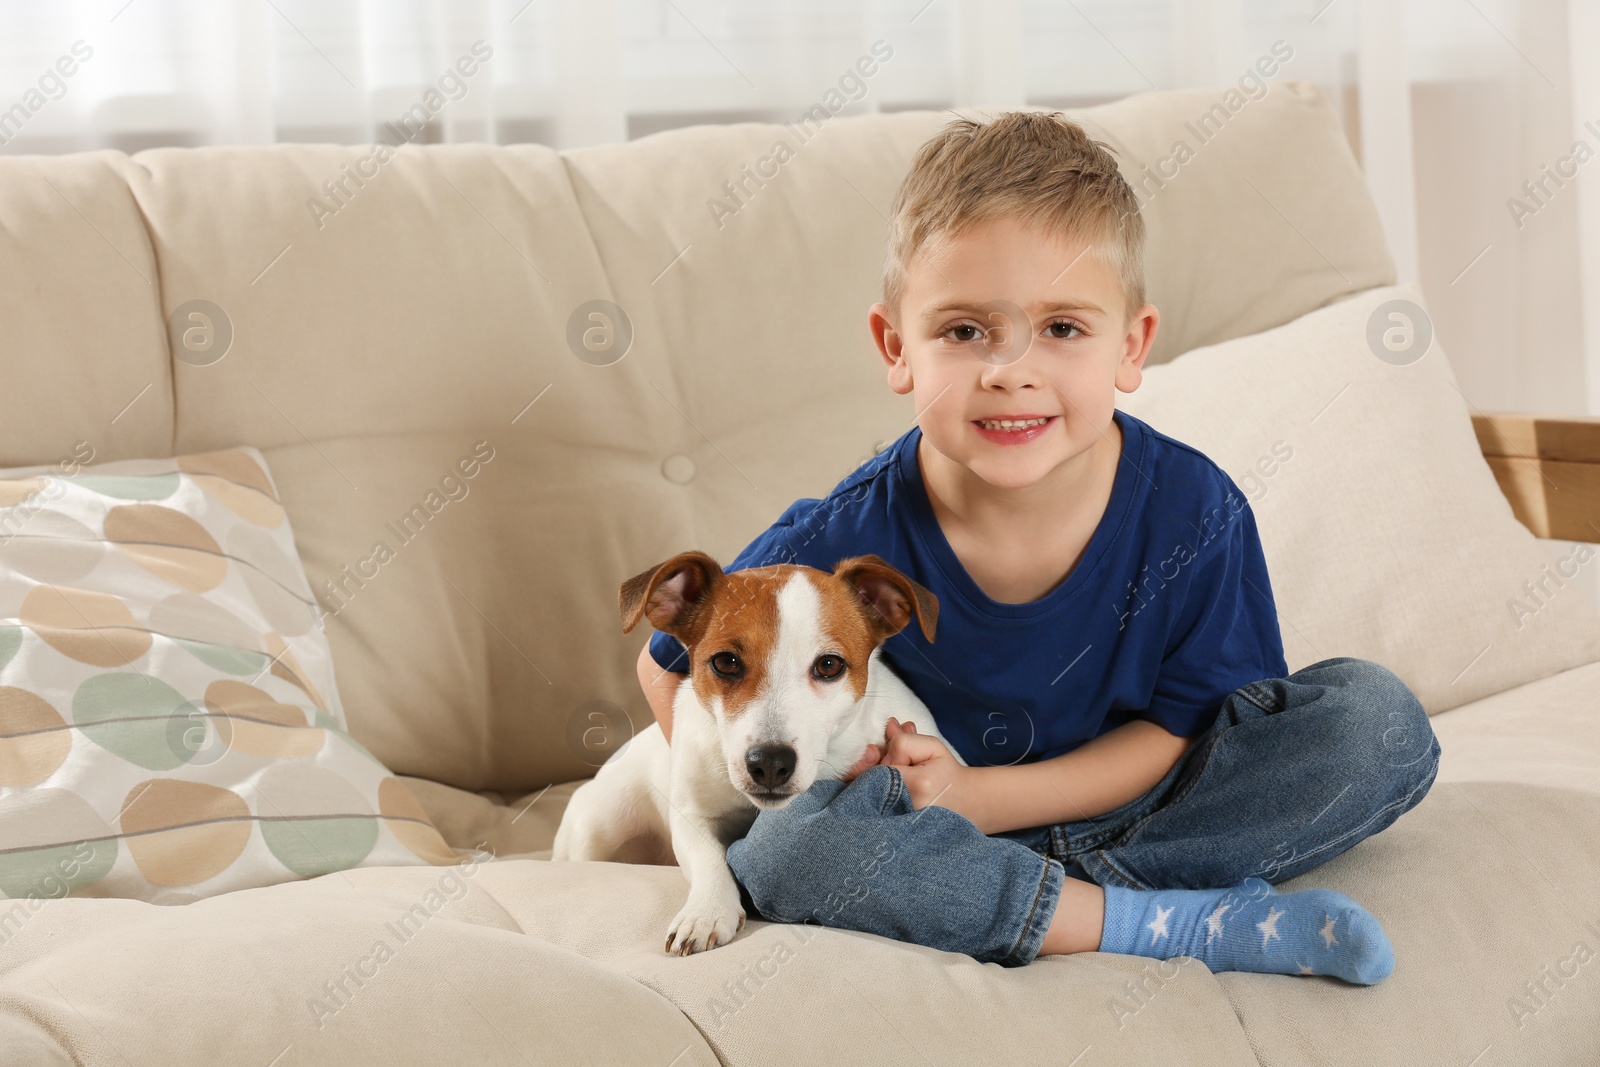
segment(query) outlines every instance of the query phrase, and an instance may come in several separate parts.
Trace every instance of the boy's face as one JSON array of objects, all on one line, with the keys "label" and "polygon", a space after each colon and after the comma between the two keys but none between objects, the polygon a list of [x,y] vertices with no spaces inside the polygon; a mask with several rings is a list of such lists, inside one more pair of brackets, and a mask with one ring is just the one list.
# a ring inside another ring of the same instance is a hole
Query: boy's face
[{"label": "boy's face", "polygon": [[[1130,393],[1137,388],[1160,315],[1152,305],[1127,310],[1118,274],[1080,238],[1042,233],[1009,216],[974,226],[961,236],[927,244],[908,266],[898,318],[881,302],[869,311],[869,324],[887,366],[889,386],[897,393],[912,393],[924,437],[934,449],[997,488],[1029,487],[1106,438],[1114,406],[1114,388]],[[997,418],[1047,416],[1043,428],[1008,434],[985,429],[980,423]]]}]

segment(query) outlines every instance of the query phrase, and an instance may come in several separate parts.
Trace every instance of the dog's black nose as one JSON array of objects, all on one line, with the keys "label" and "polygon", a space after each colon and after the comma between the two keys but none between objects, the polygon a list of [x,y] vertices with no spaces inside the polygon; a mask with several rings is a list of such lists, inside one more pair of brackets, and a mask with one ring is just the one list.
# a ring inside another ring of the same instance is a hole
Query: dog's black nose
[{"label": "dog's black nose", "polygon": [[746,758],[747,770],[754,782],[764,789],[776,789],[786,784],[794,772],[797,755],[791,746],[784,744],[757,745],[748,751]]}]

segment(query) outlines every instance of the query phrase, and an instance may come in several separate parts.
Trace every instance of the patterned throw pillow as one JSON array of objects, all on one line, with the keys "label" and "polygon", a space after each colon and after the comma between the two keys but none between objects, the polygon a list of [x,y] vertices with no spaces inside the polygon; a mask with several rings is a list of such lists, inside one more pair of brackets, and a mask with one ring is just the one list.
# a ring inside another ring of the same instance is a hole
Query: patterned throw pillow
[{"label": "patterned throw pillow", "polygon": [[259,450],[247,447],[181,457],[0,471],[0,897],[110,896],[169,904],[356,867],[459,862],[407,788],[347,733],[327,642],[279,495]]}]

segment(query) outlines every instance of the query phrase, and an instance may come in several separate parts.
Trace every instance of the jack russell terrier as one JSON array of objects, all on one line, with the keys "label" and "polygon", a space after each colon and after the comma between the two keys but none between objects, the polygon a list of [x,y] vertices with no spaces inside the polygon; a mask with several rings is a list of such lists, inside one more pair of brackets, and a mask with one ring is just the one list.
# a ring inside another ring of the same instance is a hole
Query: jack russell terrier
[{"label": "jack russell terrier", "polygon": [[760,810],[780,810],[819,779],[840,779],[863,755],[869,742],[883,746],[889,717],[914,725],[918,733],[942,738],[927,707],[881,659],[881,644],[915,617],[926,639],[933,641],[938,608],[936,596],[873,554],[841,559],[832,573],[789,563],[725,572],[707,553],[683,552],[623,583],[618,594],[624,634],[632,631],[642,616],[686,645],[690,669],[674,696],[671,746],[654,721],[612,756],[570,799],[555,838],[552,859],[679,864],[690,884],[686,903],[669,925],[664,951],[683,956],[729,942],[746,922],[739,889],[725,858],[728,845],[748,832]]}]

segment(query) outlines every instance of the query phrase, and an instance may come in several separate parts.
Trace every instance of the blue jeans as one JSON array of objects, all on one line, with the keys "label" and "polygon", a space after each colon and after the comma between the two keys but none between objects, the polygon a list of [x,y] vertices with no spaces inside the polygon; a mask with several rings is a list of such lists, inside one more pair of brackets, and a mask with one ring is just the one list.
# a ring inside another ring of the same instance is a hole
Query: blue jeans
[{"label": "blue jeans", "polygon": [[875,766],[848,783],[820,780],[783,810],[761,812],[747,836],[731,844],[726,855],[752,916],[778,922],[809,922],[899,939],[1009,966],[1027,965],[1038,953],[1068,874],[1101,884],[1140,889],[1232,887],[1251,874],[1276,883],[1310,870],[1387,827],[1422,799],[1436,776],[1440,749],[1426,714],[1412,692],[1387,668],[1366,660],[1337,656],[1280,678],[1258,681],[1234,691],[1223,702],[1216,720],[1156,785],[1138,798],[1095,818],[986,836],[965,816],[935,805],[914,811],[898,767]]}]

